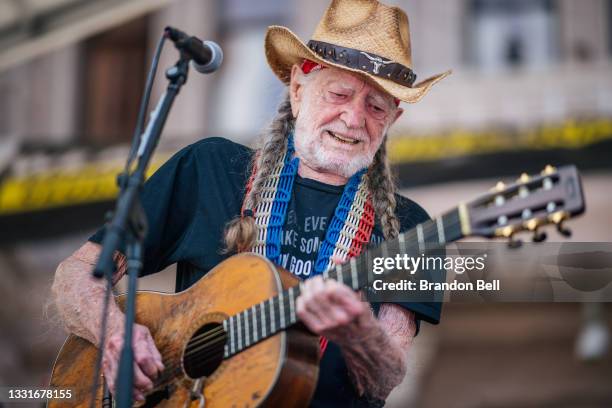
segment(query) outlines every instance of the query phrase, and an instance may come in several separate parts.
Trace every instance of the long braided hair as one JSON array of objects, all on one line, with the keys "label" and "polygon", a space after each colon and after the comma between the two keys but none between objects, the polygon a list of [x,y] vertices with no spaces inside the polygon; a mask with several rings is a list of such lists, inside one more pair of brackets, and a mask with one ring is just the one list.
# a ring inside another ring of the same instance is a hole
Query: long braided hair
[{"label": "long braided hair", "polygon": [[[258,203],[261,190],[279,157],[285,151],[288,136],[294,127],[295,120],[292,113],[289,93],[279,105],[276,115],[264,133],[262,139],[262,146],[254,153],[250,169],[257,169],[252,174],[250,182],[251,186],[244,200],[243,209],[255,209]],[[380,221],[385,239],[395,238],[399,232],[399,222],[395,214],[396,202],[395,196],[396,188],[386,155],[386,135],[368,171],[368,183],[376,216]],[[227,224],[224,237],[227,253],[231,253],[249,251],[254,247],[258,233],[254,215],[243,210],[243,214],[232,220]]]},{"label": "long braided hair", "polygon": [[382,226],[383,234],[385,239],[393,239],[398,235],[400,226],[395,212],[397,203],[395,198],[396,186],[387,157],[386,146],[386,142],[387,136],[385,135],[383,141],[370,166],[368,172],[368,183],[370,192],[372,195],[372,202],[376,216]]}]

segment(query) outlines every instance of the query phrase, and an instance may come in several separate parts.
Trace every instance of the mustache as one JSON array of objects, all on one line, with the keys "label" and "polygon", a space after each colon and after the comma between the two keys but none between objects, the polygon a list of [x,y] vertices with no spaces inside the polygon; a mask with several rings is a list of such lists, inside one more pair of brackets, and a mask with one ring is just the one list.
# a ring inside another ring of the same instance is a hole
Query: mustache
[{"label": "mustache", "polygon": [[362,141],[369,141],[369,135],[365,128],[354,129],[356,128],[349,128],[341,121],[337,120],[321,127],[320,130],[321,132],[330,131],[355,140]]}]

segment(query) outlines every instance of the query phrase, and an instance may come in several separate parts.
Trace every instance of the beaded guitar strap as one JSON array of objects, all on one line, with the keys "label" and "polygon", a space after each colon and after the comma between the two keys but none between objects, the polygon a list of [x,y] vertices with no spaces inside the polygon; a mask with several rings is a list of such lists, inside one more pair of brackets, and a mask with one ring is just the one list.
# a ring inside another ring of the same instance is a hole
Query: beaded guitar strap
[{"label": "beaded guitar strap", "polygon": [[[367,175],[365,169],[352,176],[346,185],[320,247],[312,276],[323,273],[335,263],[344,261],[361,253],[363,246],[369,242],[375,221],[374,211],[367,185]],[[293,138],[291,134],[283,153],[279,157],[271,173],[262,186],[256,208],[252,210],[258,232],[257,239],[252,251],[265,256],[273,262],[278,264],[280,259],[282,229],[284,225],[295,178],[300,160],[294,156]],[[248,183],[245,198],[251,188],[257,168],[254,168]],[[246,208],[243,203],[243,215]]]}]

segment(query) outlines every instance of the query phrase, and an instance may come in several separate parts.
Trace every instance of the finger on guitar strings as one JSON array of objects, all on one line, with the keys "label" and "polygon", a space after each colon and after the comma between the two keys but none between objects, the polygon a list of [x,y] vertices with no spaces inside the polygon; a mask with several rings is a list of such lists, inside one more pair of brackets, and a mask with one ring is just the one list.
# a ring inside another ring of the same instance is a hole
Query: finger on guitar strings
[{"label": "finger on guitar strings", "polygon": [[346,310],[345,305],[335,300],[338,296],[354,296],[352,290],[342,283],[332,280],[327,280],[325,283],[325,289],[322,294],[321,292],[320,305],[324,310],[325,315],[332,321],[331,328],[345,325],[351,322],[352,318],[350,310]]},{"label": "finger on guitar strings", "polygon": [[[115,384],[117,373],[117,364],[111,360],[106,360],[103,364],[104,375],[103,376],[108,388],[112,395],[116,395],[116,389]],[[132,398],[136,401],[145,401],[145,396],[144,392],[137,388],[139,387],[136,381],[138,375],[137,372],[140,371],[134,362],[134,387],[132,390]],[[140,373],[141,377],[143,375],[141,371]]]},{"label": "finger on guitar strings", "polygon": [[154,385],[152,381],[142,370],[137,361],[134,361],[134,388],[142,392],[147,392],[152,390]]},{"label": "finger on guitar strings", "polygon": [[146,400],[145,394],[140,391],[139,390],[134,388],[132,396],[133,400],[141,402]]},{"label": "finger on guitar strings", "polygon": [[315,282],[307,288],[305,302],[299,309],[305,309],[310,315],[301,315],[312,330],[319,332],[332,330],[343,327],[353,321],[355,317],[354,305],[349,304],[348,310],[345,303],[334,301],[334,297],[347,297],[352,298],[357,296],[351,289],[340,283],[332,280]]},{"label": "finger on guitar strings", "polygon": [[158,373],[159,374],[160,374],[164,371],[165,367],[163,363],[161,354],[155,345],[154,341],[151,338],[151,341],[147,342],[148,347],[150,352],[153,357],[155,366],[156,366]]},{"label": "finger on guitar strings", "polygon": [[344,284],[331,280],[326,282],[325,297],[325,303],[326,313],[333,322],[329,329],[345,328],[355,320],[363,311],[359,297],[354,291]]},{"label": "finger on guitar strings", "polygon": [[297,314],[301,321],[312,331],[318,334],[326,325],[326,316],[320,309],[318,304],[317,293],[324,291],[324,285],[323,280],[319,277],[314,277],[301,283],[300,295],[297,300],[296,305]]},{"label": "finger on guitar strings", "polygon": [[[134,342],[134,358],[141,371],[150,379],[153,380],[157,378],[160,372],[159,364],[153,350],[155,346],[151,346],[150,342],[145,339],[140,339]],[[162,369],[163,371],[163,364]]]},{"label": "finger on guitar strings", "polygon": [[362,301],[360,295],[356,293],[351,289],[344,285],[338,285],[333,292],[332,290],[329,295],[331,302],[344,310],[349,315],[352,320],[370,310],[369,303]]}]

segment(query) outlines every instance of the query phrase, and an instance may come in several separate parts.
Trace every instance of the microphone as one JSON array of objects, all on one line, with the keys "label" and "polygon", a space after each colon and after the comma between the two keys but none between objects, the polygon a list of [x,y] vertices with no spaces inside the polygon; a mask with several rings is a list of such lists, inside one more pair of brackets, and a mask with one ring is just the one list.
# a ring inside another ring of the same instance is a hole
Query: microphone
[{"label": "microphone", "polygon": [[223,58],[223,53],[221,47],[213,41],[203,41],[194,36],[190,36],[178,29],[168,26],[164,30],[166,37],[173,41],[178,49],[186,53],[191,57],[193,67],[199,72],[205,74],[211,73],[217,70],[221,65]]}]

